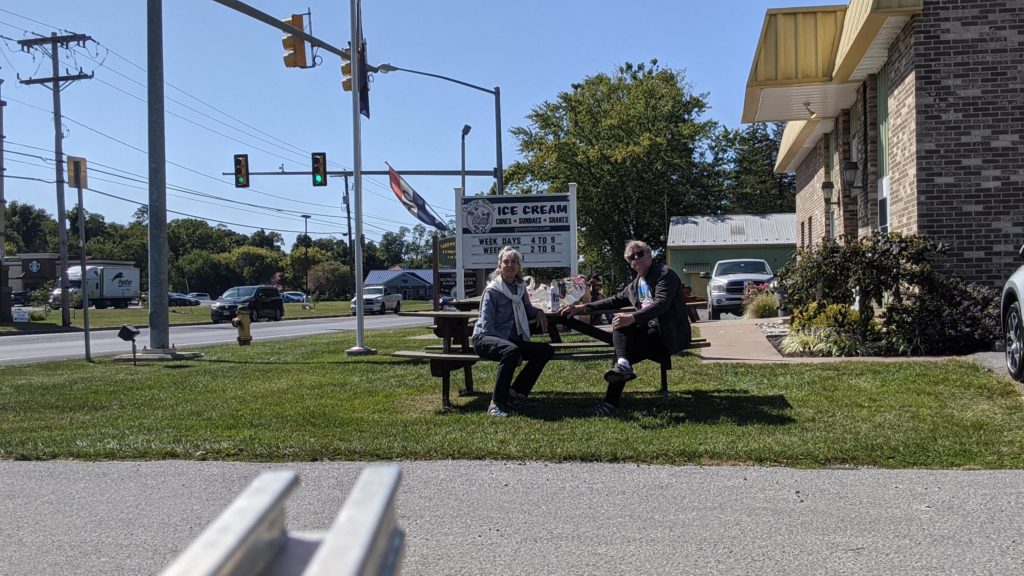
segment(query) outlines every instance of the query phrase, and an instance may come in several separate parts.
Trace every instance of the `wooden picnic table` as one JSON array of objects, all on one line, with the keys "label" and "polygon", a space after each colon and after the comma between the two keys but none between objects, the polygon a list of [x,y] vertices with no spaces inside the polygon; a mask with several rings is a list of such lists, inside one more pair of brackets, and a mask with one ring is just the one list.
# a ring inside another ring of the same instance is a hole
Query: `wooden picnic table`
[{"label": "wooden picnic table", "polygon": [[[461,368],[464,372],[465,394],[473,394],[473,384],[472,367],[479,358],[475,355],[469,342],[469,322],[479,317],[478,312],[464,311],[414,311],[412,312],[398,312],[400,316],[431,318],[434,322],[433,330],[435,335],[442,339],[442,351],[440,355],[434,354],[399,351],[394,354],[400,357],[428,359],[430,363],[432,376],[442,378],[442,398],[444,405],[449,405],[450,373]],[[453,352],[453,342],[459,344],[459,349]]]}]

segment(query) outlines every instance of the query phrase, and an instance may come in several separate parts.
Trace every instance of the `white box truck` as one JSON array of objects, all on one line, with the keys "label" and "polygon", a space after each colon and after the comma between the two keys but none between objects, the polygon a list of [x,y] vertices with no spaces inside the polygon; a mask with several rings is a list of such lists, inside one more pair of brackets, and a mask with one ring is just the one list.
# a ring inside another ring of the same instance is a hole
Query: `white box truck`
[{"label": "white box truck", "polygon": [[[140,295],[140,270],[132,266],[114,265],[86,266],[86,286],[89,303],[99,309],[104,309],[109,307],[120,308],[127,308],[132,300],[138,299]],[[70,291],[72,296],[80,293],[82,285],[81,266],[69,268],[68,272]],[[61,291],[59,287],[51,293],[51,307],[55,308],[61,306]]]}]

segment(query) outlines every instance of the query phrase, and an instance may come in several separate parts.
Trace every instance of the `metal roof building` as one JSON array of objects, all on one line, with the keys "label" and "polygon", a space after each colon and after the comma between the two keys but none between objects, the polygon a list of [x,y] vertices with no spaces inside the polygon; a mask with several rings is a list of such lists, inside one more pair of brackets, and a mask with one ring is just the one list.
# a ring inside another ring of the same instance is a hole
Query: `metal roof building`
[{"label": "metal roof building", "polygon": [[670,222],[667,245],[667,262],[680,276],[684,283],[692,287],[694,296],[707,296],[706,281],[699,277],[700,272],[710,272],[718,260],[738,258],[758,258],[767,260],[773,271],[777,271],[792,255],[796,248],[797,219],[795,213],[775,214],[698,216],[673,217]]}]

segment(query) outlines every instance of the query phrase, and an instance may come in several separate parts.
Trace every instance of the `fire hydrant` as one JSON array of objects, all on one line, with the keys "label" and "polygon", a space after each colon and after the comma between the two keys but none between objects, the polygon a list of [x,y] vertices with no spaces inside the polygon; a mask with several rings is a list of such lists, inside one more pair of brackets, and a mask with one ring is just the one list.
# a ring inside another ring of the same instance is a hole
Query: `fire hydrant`
[{"label": "fire hydrant", "polygon": [[233,326],[237,328],[238,332],[237,341],[240,346],[250,345],[252,338],[250,328],[251,320],[248,308],[244,306],[237,308],[237,315],[231,322]]}]

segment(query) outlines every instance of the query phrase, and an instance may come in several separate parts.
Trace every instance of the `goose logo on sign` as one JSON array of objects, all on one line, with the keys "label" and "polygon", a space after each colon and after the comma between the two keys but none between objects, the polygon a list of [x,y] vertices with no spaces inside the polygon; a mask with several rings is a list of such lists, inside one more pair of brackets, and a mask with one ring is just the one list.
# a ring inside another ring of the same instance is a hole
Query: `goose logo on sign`
[{"label": "goose logo on sign", "polygon": [[471,202],[464,208],[464,213],[466,217],[466,226],[475,234],[483,234],[488,232],[494,223],[495,219],[493,207],[487,200],[478,199]]}]

